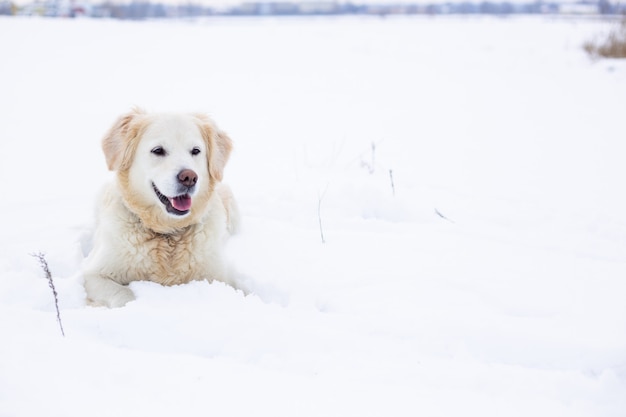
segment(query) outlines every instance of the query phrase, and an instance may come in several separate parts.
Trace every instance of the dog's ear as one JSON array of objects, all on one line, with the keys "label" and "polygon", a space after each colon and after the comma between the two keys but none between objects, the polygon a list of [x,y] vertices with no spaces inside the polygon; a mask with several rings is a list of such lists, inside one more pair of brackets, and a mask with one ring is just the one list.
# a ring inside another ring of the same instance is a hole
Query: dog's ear
[{"label": "dog's ear", "polygon": [[218,182],[222,180],[225,166],[229,158],[233,148],[232,141],[226,133],[217,128],[213,121],[205,115],[197,114],[194,116],[199,119],[202,133],[207,145],[208,151],[208,159],[209,173],[212,178]]},{"label": "dog's ear", "polygon": [[109,170],[116,171],[127,168],[132,160],[132,156],[134,147],[130,146],[137,141],[135,140],[139,133],[139,127],[136,122],[140,115],[146,114],[142,110],[135,108],[129,113],[119,117],[102,140],[102,147]]},{"label": "dog's ear", "polygon": [[225,166],[229,158],[233,148],[232,140],[225,132],[218,129],[216,129],[215,140],[215,147],[210,158],[209,169],[211,174],[218,181],[222,181]]}]

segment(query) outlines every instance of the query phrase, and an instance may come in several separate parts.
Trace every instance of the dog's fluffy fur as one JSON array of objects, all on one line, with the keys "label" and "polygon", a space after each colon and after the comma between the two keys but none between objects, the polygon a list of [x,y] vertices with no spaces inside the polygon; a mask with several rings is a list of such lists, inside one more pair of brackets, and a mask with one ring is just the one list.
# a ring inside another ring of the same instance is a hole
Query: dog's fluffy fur
[{"label": "dog's fluffy fur", "polygon": [[133,281],[146,280],[165,285],[178,285],[194,280],[218,280],[232,284],[222,257],[222,247],[227,237],[235,231],[239,217],[235,202],[229,188],[221,183],[224,168],[232,149],[231,139],[206,116],[197,114],[148,114],[137,109],[118,119],[101,142],[109,169],[116,172],[116,179],[104,189],[99,203],[93,249],[86,260],[83,272],[84,282],[89,304],[113,307],[122,306],[136,297],[127,285]]}]

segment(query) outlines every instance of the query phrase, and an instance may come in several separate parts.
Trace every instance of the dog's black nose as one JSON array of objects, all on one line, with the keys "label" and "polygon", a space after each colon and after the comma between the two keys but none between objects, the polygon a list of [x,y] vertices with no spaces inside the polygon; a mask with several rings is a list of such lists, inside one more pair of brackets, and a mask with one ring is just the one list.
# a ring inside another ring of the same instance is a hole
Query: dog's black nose
[{"label": "dog's black nose", "polygon": [[181,171],[178,175],[178,179],[179,183],[189,188],[194,186],[198,179],[197,175],[193,170],[187,169]]}]

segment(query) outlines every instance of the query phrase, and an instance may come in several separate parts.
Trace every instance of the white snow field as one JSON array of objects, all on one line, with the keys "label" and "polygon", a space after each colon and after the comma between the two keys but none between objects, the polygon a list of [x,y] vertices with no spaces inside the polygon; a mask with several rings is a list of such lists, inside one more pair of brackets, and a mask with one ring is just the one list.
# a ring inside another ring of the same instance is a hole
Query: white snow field
[{"label": "white snow field", "polygon": [[[0,417],[169,416],[581,416],[626,416],[626,62],[589,60],[580,45],[610,27],[596,20],[542,18],[343,18],[223,19],[136,22],[0,18],[0,377]],[[199,111],[209,113],[233,138],[236,148],[224,177],[236,194],[243,213],[243,231],[228,243],[227,256],[243,283],[254,291],[247,296],[221,283],[196,282],[176,288],[133,282],[137,300],[120,309],[86,307],[80,273],[98,190],[109,179],[99,141],[116,117],[136,105],[152,111]],[[33,253],[44,252],[54,278],[66,337],[61,336],[51,289]]]}]

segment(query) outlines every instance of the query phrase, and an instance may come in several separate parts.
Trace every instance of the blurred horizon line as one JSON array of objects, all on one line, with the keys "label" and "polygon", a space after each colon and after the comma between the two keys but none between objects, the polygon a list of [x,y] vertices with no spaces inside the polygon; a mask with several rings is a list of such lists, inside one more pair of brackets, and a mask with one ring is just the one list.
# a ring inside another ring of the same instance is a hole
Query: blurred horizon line
[{"label": "blurred horizon line", "polygon": [[356,2],[344,1],[307,0],[269,1],[234,1],[230,3],[210,4],[201,0],[190,0],[183,3],[170,0],[141,0],[121,1],[101,0],[94,2],[87,0],[36,0],[17,5],[16,0],[0,0],[0,15],[63,17],[84,17],[130,19],[169,18],[217,16],[322,16],[353,15],[369,15],[384,17],[390,15],[552,15],[579,16],[607,16],[626,15],[626,5],[605,0],[552,0],[548,1],[510,0],[491,1],[487,0],[429,0],[420,2],[413,0],[360,0]]}]

